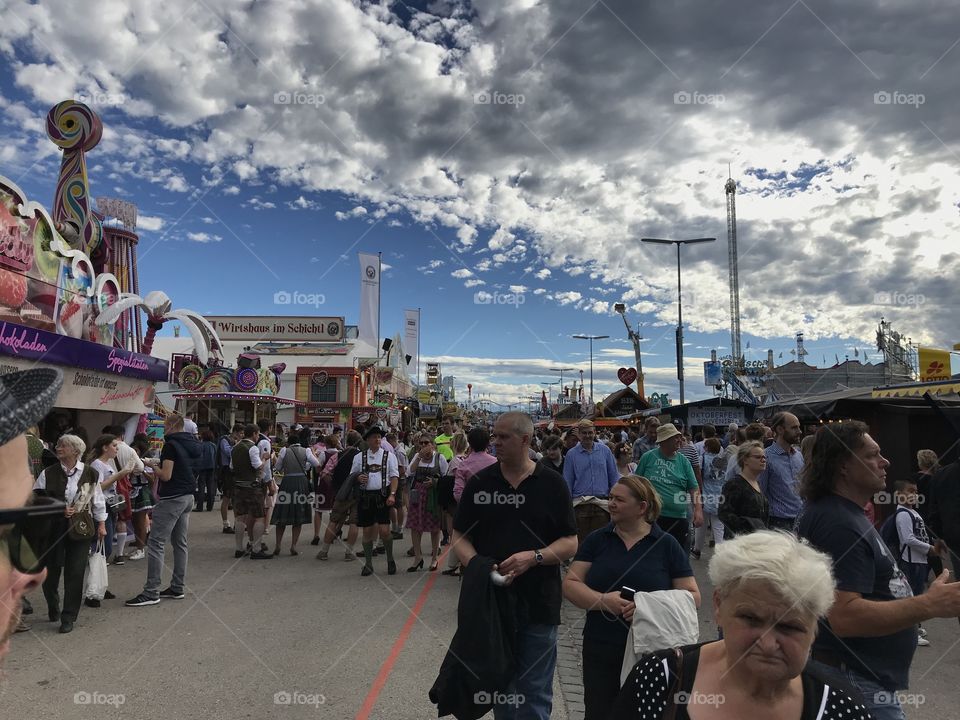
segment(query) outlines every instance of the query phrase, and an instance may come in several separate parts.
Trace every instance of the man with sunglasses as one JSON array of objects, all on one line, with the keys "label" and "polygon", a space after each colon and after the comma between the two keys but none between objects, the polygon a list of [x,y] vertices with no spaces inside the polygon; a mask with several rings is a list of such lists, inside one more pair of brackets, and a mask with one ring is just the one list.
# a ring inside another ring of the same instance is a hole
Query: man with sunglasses
[{"label": "man with sunglasses", "polygon": [[63,381],[62,372],[51,367],[0,375],[0,665],[9,650],[9,640],[18,625],[22,598],[41,584],[45,577],[42,561],[51,517],[63,516],[65,505],[47,498],[33,498],[31,490],[34,483],[28,460],[26,430],[45,416],[53,405]]}]

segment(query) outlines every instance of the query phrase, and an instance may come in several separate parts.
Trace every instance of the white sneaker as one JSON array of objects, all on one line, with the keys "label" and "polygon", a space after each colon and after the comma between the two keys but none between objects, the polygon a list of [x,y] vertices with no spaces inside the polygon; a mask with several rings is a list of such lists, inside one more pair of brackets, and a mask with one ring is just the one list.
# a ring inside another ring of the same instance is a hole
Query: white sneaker
[{"label": "white sneaker", "polygon": [[926,639],[927,637],[927,632],[924,628],[920,627],[918,630],[918,633],[919,637]]},{"label": "white sneaker", "polygon": [[929,640],[921,636],[918,636],[917,645],[919,647],[929,646],[930,644]]},{"label": "white sneaker", "polygon": [[347,550],[345,553],[344,560],[345,562],[356,561],[357,557],[353,551]]},{"label": "white sneaker", "polygon": [[143,549],[137,549],[126,558],[133,561],[141,560],[145,557],[145,553]]}]

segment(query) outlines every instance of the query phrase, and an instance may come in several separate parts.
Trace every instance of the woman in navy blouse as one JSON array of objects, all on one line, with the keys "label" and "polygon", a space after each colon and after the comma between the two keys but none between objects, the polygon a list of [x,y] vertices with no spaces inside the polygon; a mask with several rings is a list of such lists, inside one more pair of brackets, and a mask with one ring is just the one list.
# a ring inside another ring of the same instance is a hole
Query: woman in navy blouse
[{"label": "woman in navy blouse", "polygon": [[607,720],[620,688],[621,669],[635,604],[621,595],[622,588],[626,587],[639,592],[680,589],[692,592],[699,607],[700,594],[686,553],[675,539],[655,525],[661,506],[660,498],[646,478],[630,474],[621,478],[610,491],[608,510],[612,523],[590,534],[581,545],[563,582],[564,596],[587,613],[583,634],[583,673],[585,720]]}]

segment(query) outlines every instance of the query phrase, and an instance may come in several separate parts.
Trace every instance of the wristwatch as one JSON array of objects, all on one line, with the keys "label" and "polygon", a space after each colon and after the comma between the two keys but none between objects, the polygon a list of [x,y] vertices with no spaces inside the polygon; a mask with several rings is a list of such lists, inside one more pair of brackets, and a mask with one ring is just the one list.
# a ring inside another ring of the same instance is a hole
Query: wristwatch
[{"label": "wristwatch", "polygon": [[537,565],[542,565],[543,561],[544,561],[544,557],[541,551],[538,549],[539,550],[535,550],[535,561]]}]

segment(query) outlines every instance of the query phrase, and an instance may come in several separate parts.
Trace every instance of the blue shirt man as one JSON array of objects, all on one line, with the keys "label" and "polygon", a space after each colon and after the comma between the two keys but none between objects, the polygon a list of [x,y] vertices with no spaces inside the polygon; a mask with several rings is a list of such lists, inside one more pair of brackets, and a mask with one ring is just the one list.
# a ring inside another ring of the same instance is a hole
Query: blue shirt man
[{"label": "blue shirt man", "polygon": [[775,415],[771,420],[771,428],[774,432],[775,442],[765,450],[767,461],[767,468],[758,478],[759,487],[768,500],[770,513],[770,525],[774,528],[792,530],[802,508],[803,504],[798,492],[800,477],[804,464],[802,453],[794,446],[799,442],[802,432],[798,418],[790,413],[782,412]]},{"label": "blue shirt man", "polygon": [[564,477],[573,498],[586,496],[607,497],[611,488],[616,484],[620,476],[612,451],[604,443],[595,443],[595,427],[588,421],[582,423],[578,426],[580,442],[567,453],[564,460]]}]

